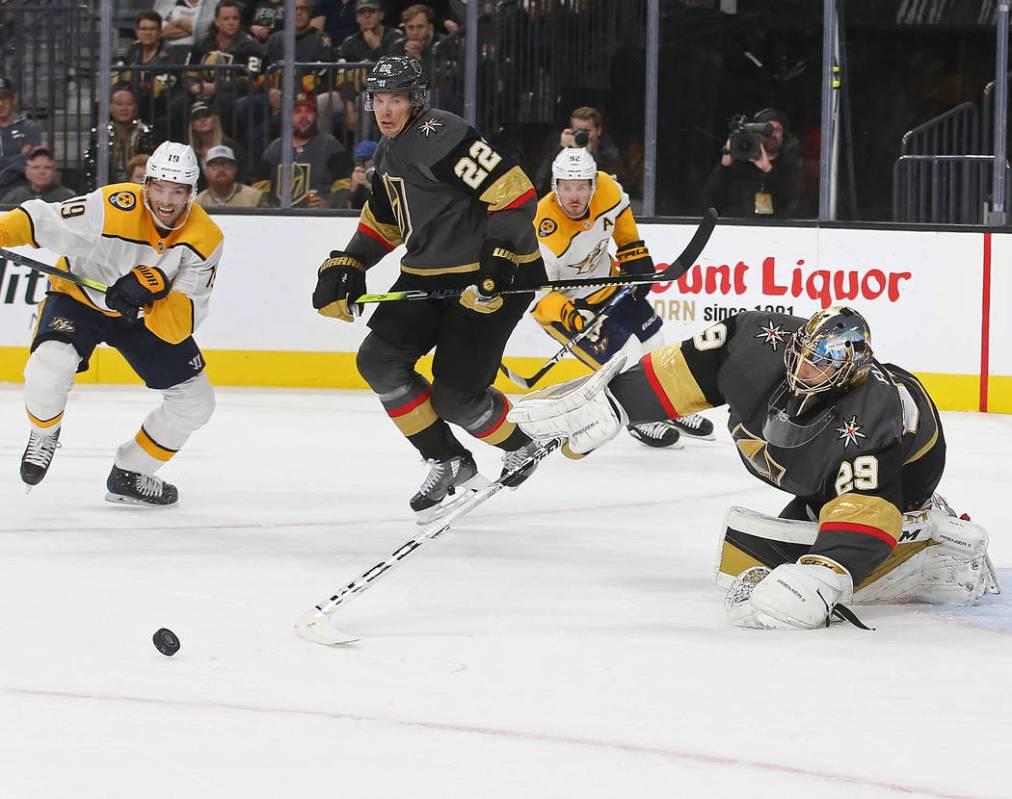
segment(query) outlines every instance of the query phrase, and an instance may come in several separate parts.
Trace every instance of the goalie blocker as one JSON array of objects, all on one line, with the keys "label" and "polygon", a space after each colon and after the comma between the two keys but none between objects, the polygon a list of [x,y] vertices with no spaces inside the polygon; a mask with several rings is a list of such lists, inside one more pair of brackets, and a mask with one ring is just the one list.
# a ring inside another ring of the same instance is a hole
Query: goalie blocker
[{"label": "goalie blocker", "polygon": [[970,605],[986,593],[1000,593],[1000,586],[987,553],[988,533],[982,526],[955,516],[937,494],[930,507],[904,514],[902,532],[895,550],[861,583],[852,587],[849,573],[830,559],[806,555],[817,536],[817,523],[774,518],[742,507],[731,507],[725,516],[715,571],[716,586],[727,591],[725,603],[730,621],[741,626],[783,629],[803,629],[825,625],[836,603],[858,604],[920,602],[935,604]]}]

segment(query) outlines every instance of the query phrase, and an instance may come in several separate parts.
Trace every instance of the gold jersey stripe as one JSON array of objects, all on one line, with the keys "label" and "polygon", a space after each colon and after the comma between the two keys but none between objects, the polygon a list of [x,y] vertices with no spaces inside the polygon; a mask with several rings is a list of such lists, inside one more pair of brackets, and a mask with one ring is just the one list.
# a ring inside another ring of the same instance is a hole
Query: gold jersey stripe
[{"label": "gold jersey stripe", "polygon": [[149,455],[159,461],[166,462],[175,455],[177,451],[165,447],[159,444],[141,427],[135,437],[136,443]]},{"label": "gold jersey stripe", "polygon": [[489,213],[502,210],[526,193],[533,190],[533,186],[527,176],[519,166],[515,166],[504,174],[484,192],[480,196],[480,201],[487,204]]},{"label": "gold jersey stripe", "polygon": [[36,426],[42,428],[49,428],[56,425],[61,421],[65,411],[60,411],[57,415],[49,419],[43,420],[34,415],[26,409],[26,413],[31,423]]},{"label": "gold jersey stripe", "polygon": [[892,503],[880,497],[851,493],[845,493],[827,502],[820,511],[819,518],[820,529],[837,524],[876,528],[897,541],[900,535],[903,521],[902,513]]},{"label": "gold jersey stripe", "polygon": [[403,243],[401,232],[397,225],[379,222],[373,212],[368,201],[363,206],[360,217],[360,224],[363,224],[378,234],[389,244],[396,246]]},{"label": "gold jersey stripe", "polygon": [[656,379],[670,402],[680,416],[687,416],[711,407],[690,369],[681,350],[681,344],[677,343],[663,347],[652,352],[651,361]]},{"label": "gold jersey stripe", "polygon": [[466,273],[478,271],[480,265],[476,262],[458,266],[432,269],[427,268],[411,267],[401,264],[401,271],[410,274],[424,276],[434,276],[438,275]]}]

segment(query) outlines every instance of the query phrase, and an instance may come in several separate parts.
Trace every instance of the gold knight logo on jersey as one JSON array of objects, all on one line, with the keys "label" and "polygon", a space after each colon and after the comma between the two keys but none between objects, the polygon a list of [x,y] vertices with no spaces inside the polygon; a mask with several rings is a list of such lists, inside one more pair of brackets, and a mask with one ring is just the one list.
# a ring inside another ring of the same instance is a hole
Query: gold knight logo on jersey
[{"label": "gold knight logo on jersey", "polygon": [[131,211],[136,205],[136,197],[131,191],[121,191],[113,193],[109,197],[109,203],[114,207],[123,211]]}]

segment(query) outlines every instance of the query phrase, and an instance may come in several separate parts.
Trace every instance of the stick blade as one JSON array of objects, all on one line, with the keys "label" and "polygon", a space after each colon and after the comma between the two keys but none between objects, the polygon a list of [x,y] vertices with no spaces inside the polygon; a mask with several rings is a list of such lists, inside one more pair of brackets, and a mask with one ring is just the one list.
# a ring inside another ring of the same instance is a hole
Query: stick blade
[{"label": "stick blade", "polygon": [[306,640],[326,646],[339,646],[359,641],[359,637],[348,634],[338,630],[334,627],[327,616],[314,607],[295,623],[295,629],[298,635]]}]

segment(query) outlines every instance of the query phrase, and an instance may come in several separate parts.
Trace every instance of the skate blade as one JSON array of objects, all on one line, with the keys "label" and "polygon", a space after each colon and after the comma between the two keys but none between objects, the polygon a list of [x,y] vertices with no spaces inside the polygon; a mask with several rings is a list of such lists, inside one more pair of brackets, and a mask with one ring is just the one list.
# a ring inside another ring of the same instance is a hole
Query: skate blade
[{"label": "skate blade", "polygon": [[178,500],[170,504],[157,504],[148,502],[131,497],[106,492],[105,500],[113,504],[124,505],[129,505],[134,507],[155,508],[171,508],[178,506]]},{"label": "skate blade", "polygon": [[331,623],[328,617],[315,608],[295,622],[295,629],[298,635],[306,640],[326,646],[338,646],[359,641],[359,637],[350,635],[337,630]]},{"label": "skate blade", "polygon": [[491,481],[479,473],[457,487],[452,495],[448,494],[439,504],[423,511],[415,512],[416,525],[423,526],[443,518],[452,512],[456,507],[470,499],[476,493],[491,485]]}]

